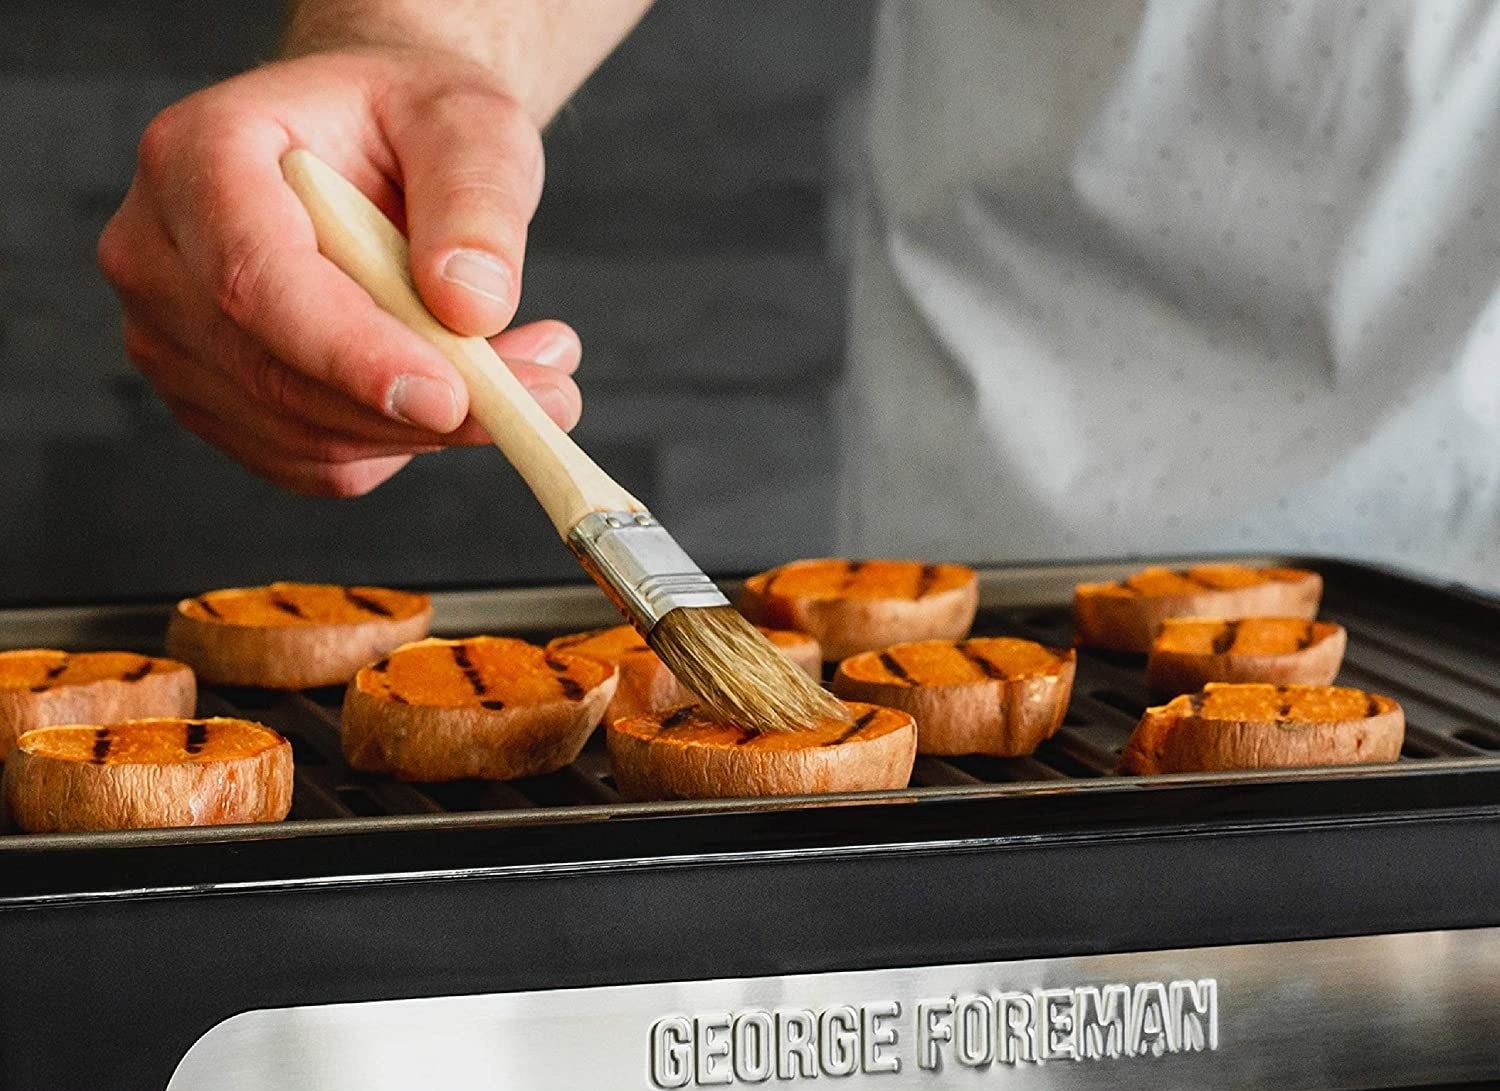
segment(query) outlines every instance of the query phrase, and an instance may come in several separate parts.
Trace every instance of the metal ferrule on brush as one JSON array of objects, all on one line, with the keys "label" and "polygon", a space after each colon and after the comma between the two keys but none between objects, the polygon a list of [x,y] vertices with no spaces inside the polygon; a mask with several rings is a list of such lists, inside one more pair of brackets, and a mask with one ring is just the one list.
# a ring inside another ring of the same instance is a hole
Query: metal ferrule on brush
[{"label": "metal ferrule on brush", "polygon": [[726,606],[729,601],[649,512],[593,512],[579,521],[568,534],[567,544],[642,633],[649,633],[664,616],[675,609]]}]

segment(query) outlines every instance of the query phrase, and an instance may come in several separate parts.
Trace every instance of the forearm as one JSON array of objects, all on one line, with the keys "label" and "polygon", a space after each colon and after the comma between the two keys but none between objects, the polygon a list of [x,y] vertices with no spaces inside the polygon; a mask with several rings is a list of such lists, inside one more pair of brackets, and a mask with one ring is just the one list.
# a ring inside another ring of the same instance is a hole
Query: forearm
[{"label": "forearm", "polygon": [[294,0],[284,41],[284,54],[294,56],[350,45],[378,45],[445,49],[483,65],[506,88],[538,126],[544,125],[644,14],[652,0]]}]

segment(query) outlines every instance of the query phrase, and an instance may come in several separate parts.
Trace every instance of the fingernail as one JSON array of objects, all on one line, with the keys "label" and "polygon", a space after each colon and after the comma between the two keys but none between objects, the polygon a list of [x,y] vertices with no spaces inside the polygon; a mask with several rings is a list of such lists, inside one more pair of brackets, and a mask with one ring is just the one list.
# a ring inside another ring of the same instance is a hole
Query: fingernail
[{"label": "fingernail", "polygon": [[493,255],[474,250],[458,250],[447,259],[442,268],[443,278],[493,301],[510,303],[514,282],[509,268]]},{"label": "fingernail", "polygon": [[414,375],[398,376],[391,386],[388,398],[388,415],[416,426],[440,433],[448,433],[459,425],[457,397],[450,385],[440,380]]},{"label": "fingernail", "polygon": [[540,407],[555,421],[565,428],[570,427],[572,420],[573,406],[570,398],[558,387],[548,385],[532,388],[531,392]]},{"label": "fingernail", "polygon": [[539,346],[532,352],[532,362],[549,367],[560,367],[572,350],[575,343],[572,338],[561,335],[554,335],[541,342]]}]

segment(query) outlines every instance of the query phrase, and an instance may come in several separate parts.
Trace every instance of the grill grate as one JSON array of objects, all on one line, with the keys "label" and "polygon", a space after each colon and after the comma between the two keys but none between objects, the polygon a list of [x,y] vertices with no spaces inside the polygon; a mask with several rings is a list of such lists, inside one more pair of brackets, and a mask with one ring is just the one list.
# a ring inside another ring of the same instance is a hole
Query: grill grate
[{"label": "grill grate", "polygon": [[[1458,622],[1451,597],[1412,581],[1355,566],[1312,564],[1323,571],[1326,583],[1323,617],[1340,622],[1349,632],[1349,649],[1339,682],[1387,694],[1401,702],[1409,719],[1402,761],[1410,767],[1434,760],[1500,761],[1500,609],[1464,598]],[[285,694],[238,688],[203,686],[199,714],[237,716],[265,722],[291,739],[297,768],[291,821],[509,812],[517,821],[566,808],[588,808],[591,819],[620,805],[599,731],[575,763],[557,773],[505,783],[468,781],[418,786],[353,772],[343,762],[339,731],[340,688]],[[1111,778],[1119,753],[1147,702],[1142,657],[1083,650],[1079,656],[1072,701],[1061,731],[1028,758],[919,757],[908,796],[936,795],[1003,784],[1013,790]],[[990,570],[982,574],[982,607],[973,630],[978,635],[1014,635],[1061,647],[1071,643],[1070,589],[1080,580],[1120,577],[1133,566],[1115,565]],[[537,641],[603,623],[610,617],[591,588],[538,589],[438,595],[439,628],[447,635],[506,631]],[[161,631],[161,610],[81,610],[0,611],[0,646],[153,647]]]},{"label": "grill grate", "polygon": [[[259,718],[293,741],[298,781],[291,819],[340,818],[456,812],[490,812],[618,803],[601,734],[597,732],[576,762],[555,774],[503,783],[470,781],[415,786],[352,771],[343,763],[339,735],[339,689],[282,695],[208,687],[202,698],[201,713]],[[1424,644],[1408,641],[1353,612],[1334,608],[1323,614],[1350,629],[1350,649],[1339,682],[1386,693],[1401,702],[1409,718],[1403,761],[1411,762],[1436,758],[1493,757],[1500,753],[1500,688],[1454,669],[1446,656]],[[1086,651],[1080,653],[1073,697],[1063,728],[1031,757],[1004,759],[979,756],[951,758],[919,757],[911,785],[920,791],[1003,783],[1043,782],[1111,776],[1123,745],[1148,701],[1141,657]],[[1067,607],[981,610],[975,634],[1021,636],[1058,647],[1071,642],[1071,619]],[[526,636],[542,640],[557,633],[532,633]]]}]

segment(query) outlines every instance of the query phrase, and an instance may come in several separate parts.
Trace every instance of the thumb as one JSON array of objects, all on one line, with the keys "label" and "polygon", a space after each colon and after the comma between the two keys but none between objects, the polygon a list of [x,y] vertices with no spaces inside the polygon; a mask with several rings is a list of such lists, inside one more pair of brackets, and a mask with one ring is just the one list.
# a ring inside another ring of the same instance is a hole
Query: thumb
[{"label": "thumb", "polygon": [[535,127],[512,99],[486,88],[466,85],[396,106],[390,138],[402,172],[414,280],[426,305],[438,319],[460,334],[490,337],[506,327],[517,309],[527,226],[539,200],[543,172],[541,139]]}]

